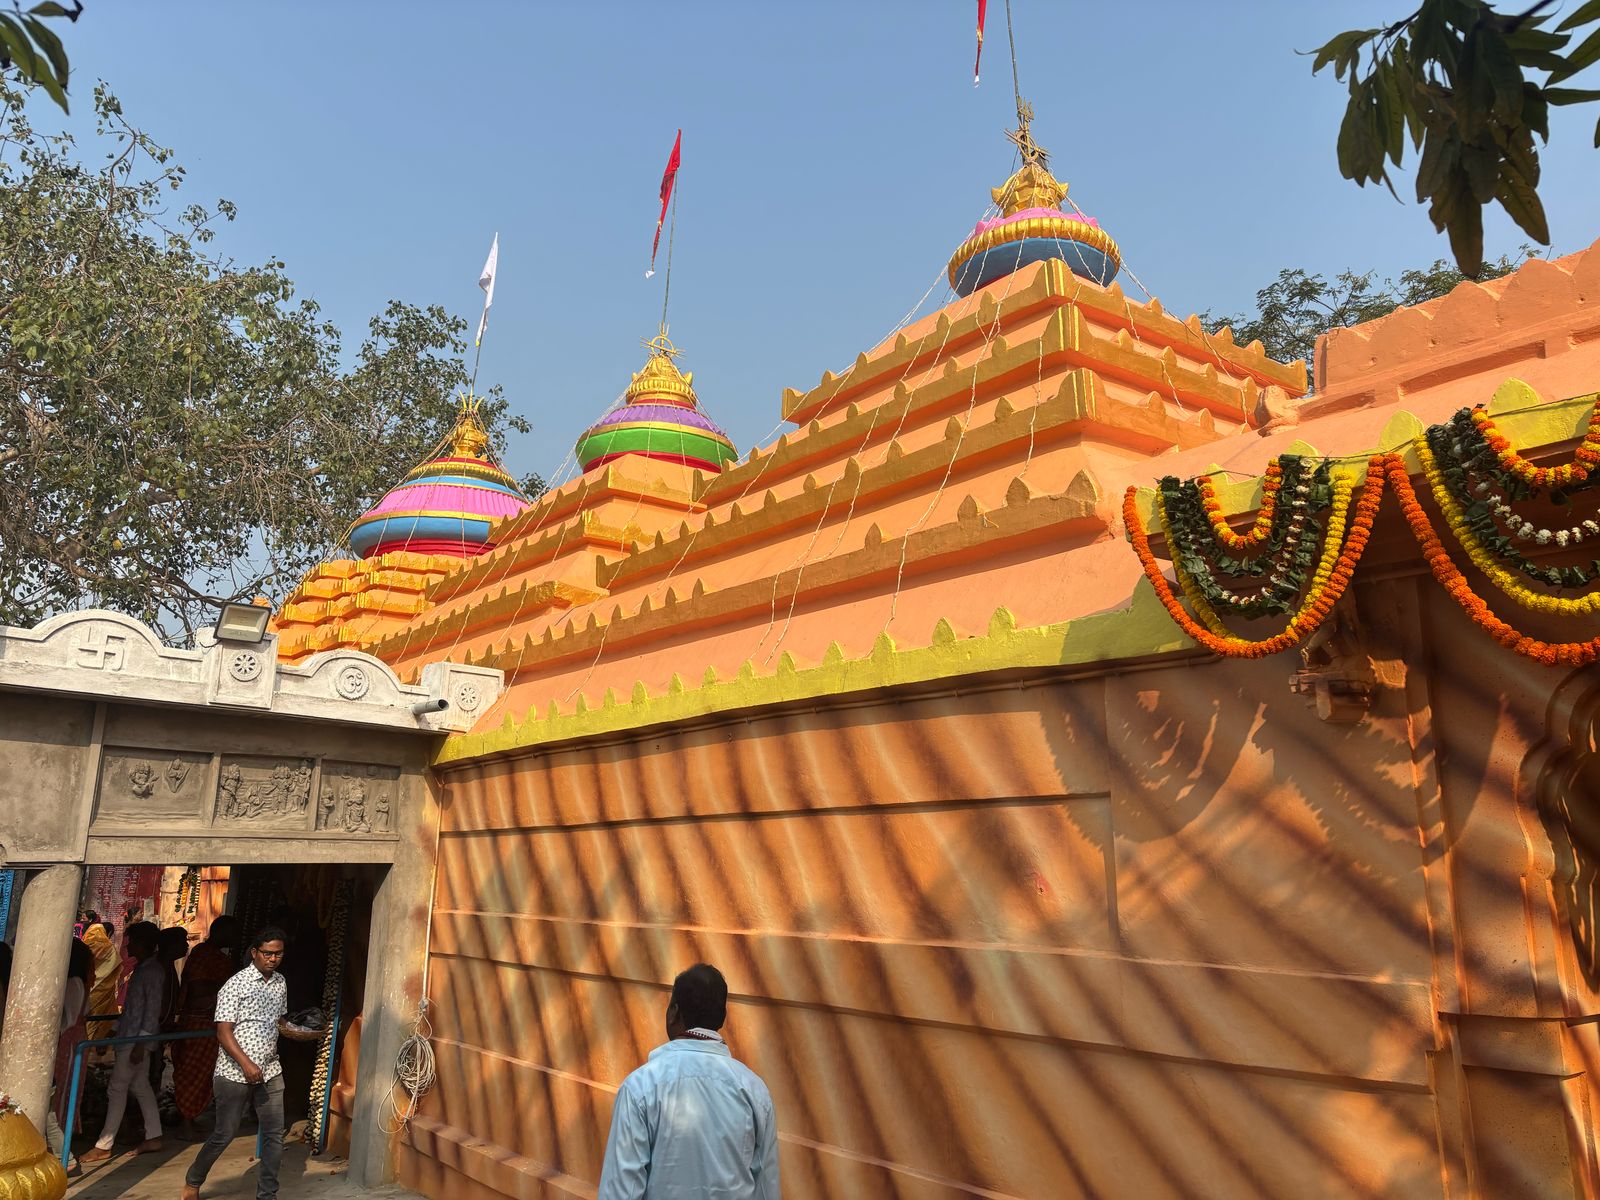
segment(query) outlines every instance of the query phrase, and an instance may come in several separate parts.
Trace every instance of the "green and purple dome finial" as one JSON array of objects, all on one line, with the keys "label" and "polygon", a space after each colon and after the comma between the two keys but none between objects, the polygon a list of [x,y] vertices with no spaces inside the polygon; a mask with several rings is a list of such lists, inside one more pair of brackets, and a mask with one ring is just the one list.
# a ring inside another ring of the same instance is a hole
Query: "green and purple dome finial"
[{"label": "green and purple dome finial", "polygon": [[674,360],[681,353],[668,338],[664,325],[657,337],[644,342],[651,353],[643,369],[633,375],[622,405],[605,415],[581,436],[576,447],[576,456],[585,472],[625,454],[633,454],[716,473],[739,457],[727,435],[699,410],[691,373],[680,372]]}]

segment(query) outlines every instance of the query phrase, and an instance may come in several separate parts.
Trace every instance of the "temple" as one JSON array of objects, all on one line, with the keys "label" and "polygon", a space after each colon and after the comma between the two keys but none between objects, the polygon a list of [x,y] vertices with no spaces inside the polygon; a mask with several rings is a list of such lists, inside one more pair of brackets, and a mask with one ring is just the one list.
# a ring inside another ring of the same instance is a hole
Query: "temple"
[{"label": "temple", "polygon": [[440,1079],[398,1151],[400,1178],[431,1196],[580,1195],[596,1179],[614,1087],[655,1041],[664,982],[691,960],[724,963],[738,995],[729,1040],[771,1082],[783,1118],[785,1195],[1579,1195],[1594,1189],[1594,961],[1582,811],[1595,682],[1518,657],[1471,626],[1394,517],[1376,527],[1369,563],[1312,651],[1249,660],[1205,654],[1167,617],[1128,545],[1121,496],[1131,485],[1148,520],[1157,476],[1217,475],[1222,504],[1250,521],[1275,456],[1361,455],[1401,445],[1464,406],[1487,405],[1520,446],[1556,452],[1582,434],[1600,365],[1600,249],[1557,260],[1324,339],[1314,377],[1120,287],[1120,247],[1075,207],[1022,121],[1020,165],[948,265],[953,301],[780,402],[791,432],[736,459],[663,342],[577,449],[584,473],[495,524],[482,551],[433,576],[405,563],[408,610],[285,607],[283,646],[360,645],[408,679],[443,659],[505,672],[502,699],[435,756],[444,801],[433,985]]},{"label": "temple", "polygon": [[[1013,138],[1021,162],[949,261],[950,302],[779,401],[790,431],[740,457],[714,419],[716,363],[685,373],[663,327],[622,399],[579,438],[580,476],[528,498],[492,459],[469,401],[445,451],[416,469],[351,528],[352,558],[319,566],[272,618],[280,671],[308,670],[331,653],[379,660],[402,688],[461,701],[430,755],[438,843],[427,937],[407,986],[427,993],[438,1079],[388,1148],[399,1181],[438,1200],[593,1196],[617,1084],[657,1044],[669,980],[698,959],[720,964],[732,986],[728,1042],[773,1088],[786,1197],[1582,1196],[1600,1191],[1593,755],[1600,711],[1596,606],[1535,604],[1509,635],[1467,600],[1468,591],[1515,624],[1488,571],[1422,537],[1431,445],[1492,483],[1491,450],[1526,477],[1519,504],[1566,462],[1587,463],[1600,369],[1600,245],[1323,338],[1310,372],[1122,289],[1123,247],[1069,200],[1023,117]],[[1554,501],[1578,539],[1528,536],[1521,553],[1551,580],[1591,587],[1593,497],[1570,468]],[[338,1061],[343,1096],[377,1073],[356,1026]],[[455,693],[447,669],[497,681]]]}]

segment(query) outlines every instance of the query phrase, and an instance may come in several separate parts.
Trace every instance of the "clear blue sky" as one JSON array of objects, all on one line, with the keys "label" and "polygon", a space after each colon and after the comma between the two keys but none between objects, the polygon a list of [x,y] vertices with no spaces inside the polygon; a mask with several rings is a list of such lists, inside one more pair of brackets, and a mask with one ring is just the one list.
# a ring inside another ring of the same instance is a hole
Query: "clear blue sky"
[{"label": "clear blue sky", "polygon": [[[644,279],[660,174],[676,127],[685,129],[671,323],[706,409],[745,451],[775,428],[781,389],[808,386],[880,339],[937,280],[925,310],[945,298],[943,265],[1010,168],[1012,105],[1002,0],[991,2],[983,86],[971,87],[975,0],[654,3],[366,2],[209,5],[89,1],[83,19],[66,33],[82,113],[95,77],[107,79],[134,121],[179,154],[193,199],[230,198],[241,210],[217,244],[241,262],[276,256],[353,343],[389,298],[441,303],[475,322],[481,297],[475,281],[493,232],[501,234],[500,276],[481,382],[501,382],[535,431],[513,441],[508,467],[552,473],[581,431],[623,388],[659,318],[662,278]],[[1344,90],[1298,55],[1338,31],[1395,20],[1413,0],[1348,0],[1342,3],[1013,0],[1024,93],[1037,108],[1036,133],[1077,202],[1119,239],[1127,265],[1172,311],[1243,309],[1282,266],[1395,272],[1448,255],[1420,208],[1340,179],[1333,155]],[[1542,189],[1558,254],[1600,237],[1600,153],[1590,149],[1594,112],[1555,112]],[[1489,218],[1488,253],[1513,250],[1523,239],[1504,217]]]}]

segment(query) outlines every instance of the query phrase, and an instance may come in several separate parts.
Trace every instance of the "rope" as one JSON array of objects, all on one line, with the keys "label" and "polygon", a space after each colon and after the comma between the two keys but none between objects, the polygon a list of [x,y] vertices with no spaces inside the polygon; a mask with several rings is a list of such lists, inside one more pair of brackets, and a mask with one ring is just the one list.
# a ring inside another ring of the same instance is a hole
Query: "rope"
[{"label": "rope", "polygon": [[[432,1030],[428,1015],[431,1004],[428,987],[431,971],[431,937],[437,901],[444,819],[441,811],[436,832],[432,877],[425,928],[422,980],[417,1014],[412,1023],[412,1031],[398,1050],[389,1087],[377,1115],[378,1127],[388,1137],[403,1131],[414,1116],[422,1099],[432,1088],[436,1080],[435,1056],[431,1044]],[[395,1099],[396,1086],[405,1089],[407,1099],[403,1110]]]}]

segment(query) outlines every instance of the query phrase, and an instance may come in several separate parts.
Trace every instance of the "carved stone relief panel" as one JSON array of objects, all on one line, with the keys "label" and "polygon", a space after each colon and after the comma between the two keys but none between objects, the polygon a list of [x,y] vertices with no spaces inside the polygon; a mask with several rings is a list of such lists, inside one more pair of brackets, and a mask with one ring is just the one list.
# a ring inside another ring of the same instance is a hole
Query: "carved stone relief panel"
[{"label": "carved stone relief panel", "polygon": [[225,755],[222,760],[215,799],[214,820],[217,825],[283,829],[306,829],[311,821],[315,765],[311,758],[281,758]]},{"label": "carved stone relief panel", "polygon": [[400,794],[400,773],[396,767],[326,761],[323,766],[315,827],[319,831],[349,835],[393,835],[397,829]]},{"label": "carved stone relief panel", "polygon": [[204,798],[210,770],[210,755],[166,750],[107,747],[102,759],[95,822],[140,824],[203,820],[205,809]]}]

